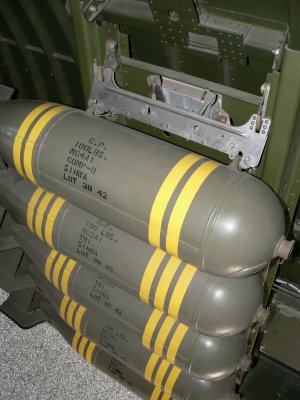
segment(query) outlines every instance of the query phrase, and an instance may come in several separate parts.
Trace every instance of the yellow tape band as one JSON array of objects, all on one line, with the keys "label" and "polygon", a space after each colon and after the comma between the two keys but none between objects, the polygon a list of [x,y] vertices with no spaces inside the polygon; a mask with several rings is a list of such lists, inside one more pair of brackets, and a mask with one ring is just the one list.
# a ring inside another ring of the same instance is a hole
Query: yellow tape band
[{"label": "yellow tape band", "polygon": [[36,213],[35,224],[35,230],[36,234],[39,238],[39,239],[43,241],[44,239],[42,231],[42,226],[46,209],[50,202],[54,196],[54,194],[50,193],[46,193],[41,201]]},{"label": "yellow tape band", "polygon": [[60,272],[61,270],[63,265],[67,258],[65,255],[61,254],[58,258],[55,264],[52,277],[52,282],[54,286],[58,289],[60,289],[59,286],[59,281],[58,283]]},{"label": "yellow tape band", "polygon": [[162,382],[167,371],[170,365],[170,363],[164,359],[162,359],[161,363],[155,376],[154,381],[154,385],[159,388],[162,389]]},{"label": "yellow tape band", "polygon": [[64,296],[61,302],[60,309],[60,315],[63,320],[66,320],[65,316],[66,308],[68,304],[71,300],[68,296]]},{"label": "yellow tape band", "polygon": [[90,363],[92,362],[92,358],[94,350],[96,346],[96,344],[94,342],[90,342],[90,343],[86,352],[86,361]]},{"label": "yellow tape band", "polygon": [[66,109],[66,107],[62,106],[57,106],[46,112],[37,122],[32,129],[29,135],[25,145],[24,152],[24,161],[25,175],[32,183],[37,185],[37,182],[34,176],[32,165],[33,150],[38,139],[41,133],[45,127],[53,118]]},{"label": "yellow tape band", "polygon": [[147,381],[150,382],[152,381],[152,377],[154,369],[157,364],[157,363],[160,358],[157,354],[153,353],[152,354],[150,357],[146,366],[144,376]]},{"label": "yellow tape band", "polygon": [[169,303],[168,314],[172,316],[173,318],[178,319],[178,317],[181,305],[188,288],[197,270],[197,268],[187,263],[175,287]]},{"label": "yellow tape band", "polygon": [[79,339],[81,338],[81,334],[79,332],[75,332],[75,334],[72,341],[72,348],[77,351],[77,347]]},{"label": "yellow tape band", "polygon": [[167,351],[166,358],[167,360],[173,364],[175,363],[176,355],[184,337],[188,330],[187,326],[181,323],[180,322],[171,340]]},{"label": "yellow tape band", "polygon": [[54,248],[49,254],[46,261],[45,266],[45,270],[44,268],[45,274],[45,276],[48,281],[51,282],[51,270],[53,263],[54,260],[58,253]]},{"label": "yellow tape band", "polygon": [[155,342],[154,349],[155,353],[160,354],[158,355],[162,356],[165,343],[170,332],[175,323],[174,319],[168,316],[165,320],[160,329]]},{"label": "yellow tape band", "polygon": [[158,269],[161,264],[161,263],[166,255],[166,253],[159,249],[156,249],[152,255],[145,270],[141,283],[140,288],[140,299],[146,303],[149,303],[149,299],[151,287],[156,274]]},{"label": "yellow tape band", "polygon": [[53,103],[47,103],[40,105],[30,112],[19,127],[18,131],[14,140],[13,149],[13,159],[15,167],[17,171],[20,175],[24,177],[24,174],[22,169],[21,160],[21,153],[23,141],[31,125],[38,116],[47,109],[53,106]]},{"label": "yellow tape band", "polygon": [[169,394],[168,393],[164,393],[161,399],[162,400],[170,400],[171,398]]},{"label": "yellow tape band", "polygon": [[82,306],[80,306],[77,311],[76,314],[74,322],[74,329],[77,331],[81,331],[81,323],[83,316],[86,311],[86,308]]},{"label": "yellow tape band", "polygon": [[50,210],[47,216],[47,218],[45,226],[45,240],[48,245],[49,246],[53,248],[54,247],[53,242],[53,230],[56,218],[58,214],[65,202],[65,200],[59,197],[57,197]]},{"label": "yellow tape band", "polygon": [[147,323],[143,334],[142,341],[143,346],[147,348],[148,349],[150,349],[151,345],[151,339],[153,335],[155,329],[159,321],[163,315],[161,311],[154,309]]},{"label": "yellow tape band", "polygon": [[206,179],[220,164],[216,162],[212,161],[206,161],[199,167],[196,170],[191,176],[187,182],[179,195],[171,214],[168,225],[166,240],[166,249],[167,253],[178,256],[178,248],[181,230],[184,221],[187,213],[192,203],[192,202],[200,188]]},{"label": "yellow tape band", "polygon": [[160,247],[160,235],[162,227],[162,223],[165,212],[168,204],[176,188],[180,181],[186,173],[196,162],[202,158],[201,156],[192,153],[185,156],[174,166],[165,179],[160,188],[157,194],[151,209],[149,221],[148,237],[149,243],[156,247]]},{"label": "yellow tape band", "polygon": [[68,285],[70,276],[76,264],[76,261],[69,259],[63,273],[61,281],[61,290],[64,295],[68,295]]},{"label": "yellow tape band", "polygon": [[27,211],[27,225],[30,230],[34,233],[33,223],[35,207],[36,207],[37,203],[41,197],[44,193],[44,191],[42,188],[38,187],[34,192],[28,204]]},{"label": "yellow tape band", "polygon": [[169,394],[172,395],[172,391],[181,371],[178,367],[174,366],[171,371],[166,382],[164,386],[164,391]]},{"label": "yellow tape band", "polygon": [[69,326],[73,328],[73,326],[72,321],[74,312],[76,308],[77,304],[73,299],[69,305],[67,312],[66,321]]},{"label": "yellow tape band", "polygon": [[159,388],[155,387],[151,395],[150,400],[158,400],[159,397],[162,392],[161,391]]},{"label": "yellow tape band", "polygon": [[80,356],[84,357],[84,351],[88,341],[88,338],[84,337],[83,336],[79,346],[78,352]]},{"label": "yellow tape band", "polygon": [[180,259],[173,257],[171,257],[166,266],[163,272],[157,287],[155,295],[154,302],[155,307],[161,310],[164,310],[164,306],[167,293],[173,278],[180,265],[182,261]]}]

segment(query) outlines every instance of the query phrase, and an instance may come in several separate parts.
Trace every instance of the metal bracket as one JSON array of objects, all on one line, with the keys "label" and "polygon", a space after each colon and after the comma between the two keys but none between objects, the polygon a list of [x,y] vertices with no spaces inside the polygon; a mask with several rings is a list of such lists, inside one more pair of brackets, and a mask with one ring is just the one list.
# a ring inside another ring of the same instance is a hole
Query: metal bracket
[{"label": "metal bracket", "polygon": [[0,311],[17,324],[24,329],[28,329],[47,320],[42,311],[39,307],[41,299],[39,294],[36,291],[34,287],[26,289],[16,291],[11,293],[7,299],[0,307]]},{"label": "metal bracket", "polygon": [[193,114],[206,116],[212,119],[217,120],[230,125],[230,117],[228,113],[222,109],[222,95],[213,92],[207,89],[204,89],[189,85],[164,77],[155,75],[148,77],[148,83],[152,88],[152,99],[161,101],[176,107],[192,112]]},{"label": "metal bracket", "polygon": [[287,29],[286,32],[283,33],[283,39],[281,39],[281,41],[272,51],[273,56],[274,54],[274,61],[272,67],[273,70],[275,71],[279,71],[281,67],[283,59],[285,47],[288,46],[290,38],[289,36],[289,32]]},{"label": "metal bracket", "polygon": [[82,12],[84,16],[87,20],[89,22],[93,22],[109,4],[112,0],[84,0],[82,4]]},{"label": "metal bracket", "polygon": [[8,240],[1,241],[1,252],[4,251],[4,257],[1,257],[0,262],[0,287],[7,292],[12,292],[26,289],[34,286],[33,281],[28,273],[28,266],[30,261],[20,248],[15,250],[15,242],[8,237]]},{"label": "metal bracket", "polygon": [[10,100],[12,97],[15,91],[15,89],[9,87],[4,85],[0,84],[0,100],[4,101],[6,100]]},{"label": "metal bracket", "polygon": [[[205,89],[186,84],[164,77],[152,76],[148,78],[148,82],[152,88],[152,98],[145,97],[122,89],[116,84],[115,72],[117,60],[115,58],[113,69],[105,66],[95,67],[95,77],[92,87],[87,110],[97,116],[102,116],[115,114],[131,118],[151,126],[228,154],[232,161],[237,155],[241,155],[240,168],[244,169],[255,168],[259,163],[270,131],[271,119],[265,115],[270,88],[270,84],[263,84],[262,89],[262,99],[258,112],[252,115],[248,121],[243,126],[231,126],[230,115],[222,109],[222,96]],[[109,40],[107,44],[107,49],[113,48],[115,54],[116,42]]]},{"label": "metal bracket", "polygon": [[0,252],[10,250],[17,248],[19,248],[19,246],[18,244],[12,235],[8,235],[6,236],[0,236]]}]

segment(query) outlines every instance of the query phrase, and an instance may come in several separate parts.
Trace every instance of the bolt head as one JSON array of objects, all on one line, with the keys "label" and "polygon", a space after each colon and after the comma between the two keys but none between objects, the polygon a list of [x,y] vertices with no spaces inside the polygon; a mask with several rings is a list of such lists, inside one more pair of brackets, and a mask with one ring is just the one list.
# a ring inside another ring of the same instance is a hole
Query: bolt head
[{"label": "bolt head", "polygon": [[110,49],[112,50],[117,49],[118,43],[114,40],[110,40],[108,43],[109,50]]},{"label": "bolt head", "polygon": [[89,7],[89,12],[92,13],[96,12],[97,10],[96,6],[92,5]]},{"label": "bolt head", "polygon": [[143,106],[142,105],[140,110],[143,115],[147,115],[149,111],[149,107],[146,105]]},{"label": "bolt head", "polygon": [[217,118],[217,120],[223,123],[226,123],[228,118],[227,117],[226,115],[219,115]]},{"label": "bolt head", "polygon": [[265,91],[265,84],[262,84],[260,88],[261,94],[263,95]]}]

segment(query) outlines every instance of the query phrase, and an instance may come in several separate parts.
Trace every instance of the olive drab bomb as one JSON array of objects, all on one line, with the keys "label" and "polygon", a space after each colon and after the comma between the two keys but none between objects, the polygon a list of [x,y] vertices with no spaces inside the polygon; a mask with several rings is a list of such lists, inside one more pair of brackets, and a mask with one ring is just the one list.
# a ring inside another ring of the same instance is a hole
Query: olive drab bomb
[{"label": "olive drab bomb", "polygon": [[231,277],[238,277],[252,274],[260,270],[275,256],[287,258],[292,245],[284,239],[284,215],[276,195],[261,181],[247,173],[236,171],[214,161],[130,129],[90,115],[83,111],[54,104],[26,100],[5,102],[0,107],[0,157],[31,182],[59,195],[80,207],[145,241],[156,247],[212,273],[218,273],[220,263]]},{"label": "olive drab bomb", "polygon": [[[207,380],[214,379],[230,375],[240,366],[244,358],[246,342],[244,333],[237,335],[225,337],[218,337],[208,336],[198,333],[181,323],[135,298],[115,285],[72,260],[54,250],[49,249],[23,227],[16,227],[13,231],[17,240],[32,260],[39,270],[52,285],[62,293],[92,312],[100,316],[108,313],[110,320],[115,320],[114,324],[127,327],[122,329],[132,330],[131,336],[137,335],[144,347],[164,357],[170,362],[188,371],[196,376]],[[77,321],[77,313],[69,317],[70,321]],[[119,348],[119,352],[131,350]]]},{"label": "olive drab bomb", "polygon": [[[143,398],[148,399],[152,399],[171,400],[170,392],[176,395],[171,398],[177,400],[198,400],[199,397],[208,400],[232,400],[237,398],[233,391],[236,377],[232,376],[222,379],[210,381],[202,381],[191,376],[186,375],[176,367],[170,365],[164,360],[154,355],[150,358],[145,378],[135,372],[123,362],[117,360],[94,342],[83,336],[71,328],[61,319],[56,315],[53,309],[46,304],[42,304],[43,311],[69,344],[83,357],[89,362],[115,379],[128,386],[132,390]],[[165,383],[162,391],[162,381],[165,381]]]},{"label": "olive drab bomb", "polygon": [[[137,331],[131,328],[115,316],[110,311],[99,311],[96,313],[78,303],[72,299],[58,291],[51,285],[47,283],[38,269],[35,267],[31,269],[31,275],[35,282],[55,311],[69,326],[88,338],[107,351],[121,361],[126,360],[126,364],[139,374],[144,374],[147,369],[148,362],[154,352],[143,346]],[[221,363],[228,363],[230,356],[230,349],[226,349],[226,354],[221,355],[228,360],[222,360],[220,352],[222,352],[222,347],[230,346],[233,353],[237,353],[237,349],[242,342],[240,337],[233,338],[230,340],[224,340],[216,338],[206,338],[201,337],[201,340],[210,341],[210,350],[220,361],[208,359],[214,357],[213,354],[206,358],[204,345],[201,350],[198,346],[192,346],[198,354],[198,358],[202,360],[202,368],[198,368],[197,377],[194,373],[195,369],[181,368],[182,370],[202,380],[206,378],[222,379],[233,374],[235,367],[226,370],[219,367]],[[182,353],[178,358],[186,359]],[[241,355],[243,351],[243,344],[241,348]],[[218,345],[217,341],[221,342],[221,346]],[[207,373],[210,368],[212,373]],[[210,366],[206,365],[208,360]],[[215,363],[214,367],[211,362]],[[235,343],[232,347],[231,343]],[[213,376],[213,369],[215,372]]]},{"label": "olive drab bomb", "polygon": [[210,275],[148,244],[67,202],[63,199],[34,186],[11,171],[0,176],[0,195],[5,207],[42,240],[50,246],[79,261],[96,273],[102,273],[111,281],[136,297],[201,332],[210,335],[231,335],[242,331],[255,321],[263,322],[266,313],[262,306],[263,294],[261,277],[256,274],[245,278],[231,279]]}]

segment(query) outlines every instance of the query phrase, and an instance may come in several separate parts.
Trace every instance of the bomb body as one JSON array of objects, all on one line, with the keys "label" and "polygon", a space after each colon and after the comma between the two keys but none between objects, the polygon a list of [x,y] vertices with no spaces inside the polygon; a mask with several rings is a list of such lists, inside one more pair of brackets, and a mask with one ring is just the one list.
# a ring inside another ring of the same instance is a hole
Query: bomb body
[{"label": "bomb body", "polygon": [[[65,296],[45,282],[45,280],[37,269],[31,271],[31,275],[39,288],[43,295],[51,305],[55,311],[70,327],[89,339],[105,350],[121,362],[125,361],[127,365],[137,373],[143,376],[146,374],[149,366],[149,360],[155,358],[158,360],[159,356],[153,355],[152,351],[145,348],[142,344],[139,335],[115,317],[110,313],[105,311],[96,313],[82,306],[67,296]],[[193,371],[182,370],[181,376],[186,376],[185,380],[189,374],[193,375]],[[228,377],[226,376],[220,376],[218,370],[216,370],[215,379],[222,379]],[[210,347],[215,345],[214,338],[210,342]],[[214,354],[219,353],[219,349],[215,348]],[[202,375],[202,379],[198,376],[194,378],[204,380]],[[203,358],[204,354],[199,356]],[[231,376],[232,372],[227,375]],[[211,354],[212,358],[215,355]]]},{"label": "bomb body", "polygon": [[145,348],[155,352],[160,356],[164,356],[168,361],[177,365],[182,369],[189,371],[194,375],[206,380],[214,379],[232,374],[239,366],[244,358],[246,339],[244,334],[225,337],[211,337],[198,333],[158,310],[140,301],[114,284],[54,250],[49,249],[26,229],[19,227],[14,230],[15,237],[35,264],[50,283],[64,294],[94,313],[105,314],[109,313],[111,318],[120,320],[117,324],[127,326],[132,335],[136,335]]},{"label": "bomb body", "polygon": [[[108,375],[124,384],[144,399],[152,399],[171,400],[170,389],[178,395],[172,399],[181,400],[197,400],[200,398],[207,400],[232,400],[237,398],[233,392],[235,381],[235,375],[224,379],[207,382],[190,377],[187,388],[187,382],[180,379],[180,373],[171,367],[165,369],[164,360],[156,360],[160,364],[156,373],[152,370],[154,376],[150,378],[153,383],[151,383],[136,373],[123,362],[118,361],[107,352],[88,339],[72,329],[61,319],[55,313],[47,304],[42,305],[43,311],[69,344],[83,357],[97,368],[108,374]],[[165,393],[161,389],[161,379],[166,378]]]},{"label": "bomb body", "polygon": [[12,172],[0,175],[0,200],[20,222],[26,224],[42,240],[70,257],[78,260],[94,272],[103,274],[111,281],[136,297],[199,331],[208,335],[218,336],[231,335],[242,331],[258,320],[262,320],[265,312],[262,307],[263,295],[261,276],[257,275],[236,279],[232,279],[210,275],[146,243],[60,198],[32,185]]},{"label": "bomb body", "polygon": [[10,101],[0,105],[1,130],[0,141],[0,156],[30,181],[56,193],[95,215],[102,218],[141,239],[211,273],[224,275],[234,277],[249,275],[261,269],[275,256],[287,257],[288,252],[284,236],[284,216],[279,202],[275,195],[265,184],[249,174],[235,171],[225,166],[185,150],[118,125],[89,115],[82,111],[52,104],[29,101]]}]

